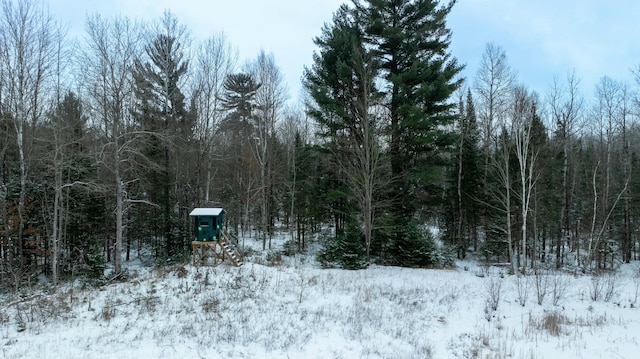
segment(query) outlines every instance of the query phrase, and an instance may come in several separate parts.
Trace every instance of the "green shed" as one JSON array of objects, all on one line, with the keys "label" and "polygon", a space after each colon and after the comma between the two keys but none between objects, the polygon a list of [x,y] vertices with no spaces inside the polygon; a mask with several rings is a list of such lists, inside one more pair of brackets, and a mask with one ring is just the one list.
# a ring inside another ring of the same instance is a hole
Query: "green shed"
[{"label": "green shed", "polygon": [[189,216],[194,218],[194,241],[218,241],[220,238],[220,233],[223,227],[225,210],[221,208],[194,208]]}]

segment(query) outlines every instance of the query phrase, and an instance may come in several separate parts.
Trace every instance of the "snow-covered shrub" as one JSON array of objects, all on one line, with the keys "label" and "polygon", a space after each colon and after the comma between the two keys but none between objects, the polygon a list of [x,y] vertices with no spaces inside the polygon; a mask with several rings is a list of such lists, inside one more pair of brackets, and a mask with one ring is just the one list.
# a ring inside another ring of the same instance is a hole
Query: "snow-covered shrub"
[{"label": "snow-covered shrub", "polygon": [[545,272],[540,270],[536,270],[534,275],[535,281],[535,285],[537,301],[538,305],[542,305],[549,289],[550,284],[549,281],[549,275]]},{"label": "snow-covered shrub", "polygon": [[485,319],[490,322],[494,314],[497,310],[502,296],[503,290],[503,276],[490,276],[485,286],[486,290],[485,307],[484,306]]},{"label": "snow-covered shrub", "polygon": [[361,269],[367,267],[367,260],[365,251],[363,235],[357,226],[353,224],[348,224],[345,233],[334,237],[330,236],[325,237],[322,241],[323,246],[317,254],[317,260],[324,268],[337,267],[345,269]]},{"label": "snow-covered shrub", "polygon": [[531,278],[525,275],[517,274],[514,277],[514,283],[516,288],[517,300],[519,304],[523,307],[525,306],[528,299],[529,294],[529,290],[531,286]]},{"label": "snow-covered shrub", "polygon": [[504,233],[499,228],[491,227],[486,231],[486,239],[480,248],[480,252],[484,258],[488,262],[503,262],[509,258],[508,251],[508,242],[505,237]]},{"label": "snow-covered shrub", "polygon": [[551,288],[552,302],[554,306],[560,306],[565,299],[567,295],[567,292],[570,287],[570,283],[567,277],[564,275],[556,273],[553,277],[551,281]]},{"label": "snow-covered shrub", "polygon": [[611,273],[603,276],[602,274],[592,276],[591,281],[591,285],[589,288],[589,295],[591,300],[594,301],[604,300],[606,302],[610,301],[617,295],[619,290],[617,280],[615,273]]},{"label": "snow-covered shrub", "polygon": [[415,222],[411,222],[406,225],[404,233],[400,237],[395,244],[397,251],[397,260],[399,265],[407,267],[441,267],[445,265],[445,256],[443,251],[438,247],[434,238],[430,231],[421,229]]}]

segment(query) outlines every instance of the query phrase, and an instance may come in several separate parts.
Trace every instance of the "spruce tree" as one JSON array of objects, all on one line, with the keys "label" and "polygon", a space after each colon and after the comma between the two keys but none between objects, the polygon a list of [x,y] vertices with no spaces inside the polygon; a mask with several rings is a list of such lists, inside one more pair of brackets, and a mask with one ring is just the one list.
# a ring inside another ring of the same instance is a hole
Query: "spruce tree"
[{"label": "spruce tree", "polygon": [[480,220],[482,208],[482,194],[483,192],[481,180],[482,176],[482,155],[479,148],[479,133],[477,124],[475,108],[470,89],[467,94],[467,103],[462,130],[463,131],[462,150],[461,149],[462,157],[461,163],[462,167],[461,188],[461,205],[464,210],[465,220],[465,238],[467,244],[472,244],[475,252],[478,248],[478,227],[480,224]]}]

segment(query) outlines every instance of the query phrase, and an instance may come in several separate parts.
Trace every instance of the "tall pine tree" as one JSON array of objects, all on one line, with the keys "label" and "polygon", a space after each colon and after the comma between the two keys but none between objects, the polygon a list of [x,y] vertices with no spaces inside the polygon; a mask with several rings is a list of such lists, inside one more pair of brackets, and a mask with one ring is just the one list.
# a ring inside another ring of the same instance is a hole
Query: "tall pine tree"
[{"label": "tall pine tree", "polygon": [[411,219],[432,207],[441,196],[442,170],[454,141],[451,126],[456,117],[452,110],[455,105],[449,98],[460,87],[462,80],[457,77],[462,68],[448,51],[452,32],[446,27],[446,18],[455,2],[442,6],[436,0],[369,0],[362,3],[355,1],[357,21],[365,28],[367,46],[372,48],[380,64],[387,93],[385,107],[389,110],[390,136],[389,150],[391,161],[393,207],[392,212],[392,251],[399,251],[401,247],[407,246],[406,239],[414,237],[406,235],[405,224]]},{"label": "tall pine tree", "polygon": [[[335,171],[337,203],[342,206],[332,206],[338,213],[345,210],[345,206],[352,207],[358,211],[342,217],[355,222],[354,228],[361,228],[364,235],[364,247],[369,261],[373,232],[376,225],[376,210],[379,206],[383,164],[380,143],[382,135],[380,118],[374,110],[380,98],[375,82],[379,69],[371,52],[365,47],[362,30],[354,20],[351,10],[343,5],[335,15],[333,27],[324,27],[322,36],[315,40],[321,51],[314,56],[314,66],[306,72],[305,84],[315,102],[310,107],[309,114],[319,123],[320,135],[325,139],[324,148],[331,159]],[[336,235],[339,235],[340,222],[336,221]]]},{"label": "tall pine tree", "polygon": [[156,228],[160,228],[160,240],[157,253],[160,257],[173,258],[182,255],[187,248],[184,237],[178,233],[179,223],[175,207],[178,200],[176,190],[180,185],[175,183],[181,170],[187,170],[178,168],[180,161],[177,156],[179,144],[185,142],[191,129],[190,122],[185,103],[185,97],[180,88],[181,81],[188,68],[188,62],[185,58],[179,38],[179,30],[176,19],[169,13],[165,13],[160,30],[145,48],[147,61],[143,62],[139,60],[135,61],[134,76],[138,103],[134,115],[143,131],[148,133],[146,143],[141,153],[148,164],[144,170],[145,185],[150,201],[159,207],[159,212],[153,217],[157,220],[148,223],[154,223]]},{"label": "tall pine tree", "polygon": [[254,109],[256,105],[256,93],[261,86],[252,75],[245,73],[236,73],[228,76],[224,83],[221,104],[227,115],[220,123],[218,139],[221,143],[220,149],[224,154],[218,166],[222,172],[219,177],[227,179],[222,198],[229,214],[229,219],[233,227],[240,225],[243,232],[248,224],[250,213],[253,209],[253,197],[256,192],[257,181],[254,174],[258,172],[258,166],[251,149],[256,140],[254,134]]}]

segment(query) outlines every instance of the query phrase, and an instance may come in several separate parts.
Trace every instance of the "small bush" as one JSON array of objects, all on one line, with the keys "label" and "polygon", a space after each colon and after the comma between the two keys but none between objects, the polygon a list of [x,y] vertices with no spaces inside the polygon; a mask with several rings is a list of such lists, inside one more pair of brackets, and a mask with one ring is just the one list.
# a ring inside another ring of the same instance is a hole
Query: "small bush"
[{"label": "small bush", "polygon": [[615,273],[610,273],[605,275],[601,274],[592,276],[591,285],[589,289],[589,296],[592,301],[598,301],[603,300],[607,302],[611,301],[614,297],[618,295],[618,289],[619,291],[617,280]]},{"label": "small bush", "polygon": [[237,252],[240,257],[244,259],[252,256],[256,254],[256,252],[253,248],[249,247],[246,247],[242,248],[241,246],[237,246],[236,249]]},{"label": "small bush", "polygon": [[364,237],[356,225],[348,224],[344,234],[334,237],[326,237],[323,242],[323,246],[316,256],[318,261],[324,268],[337,267],[345,269],[361,269],[367,267],[367,262],[364,244]]},{"label": "small bush", "polygon": [[496,311],[497,311],[503,291],[503,278],[499,277],[491,276],[486,284],[487,295],[485,299],[485,308],[484,306],[485,320],[490,321]]},{"label": "small bush", "polygon": [[551,313],[547,313],[544,317],[542,323],[543,328],[547,330],[550,334],[555,336],[559,336],[561,332],[561,326],[566,320],[561,314],[554,312]]},{"label": "small bush", "polygon": [[421,230],[415,222],[411,222],[404,228],[404,232],[402,232],[396,242],[397,256],[398,264],[402,266],[411,267],[440,267],[445,265],[445,258],[449,258],[449,264],[453,263],[452,256],[448,256],[438,248],[432,234],[428,231]]},{"label": "small bush", "polygon": [[549,275],[538,270],[537,270],[534,277],[535,279],[535,285],[537,301],[538,305],[542,305],[549,289],[550,284],[549,281]]},{"label": "small bush", "polygon": [[103,278],[106,267],[105,257],[100,253],[91,253],[86,255],[84,259],[86,264],[83,269],[83,272],[89,280],[90,279],[95,280]]},{"label": "small bush", "polygon": [[102,319],[106,321],[109,321],[115,317],[116,311],[115,312],[115,307],[110,304],[106,304],[102,309],[101,314]]},{"label": "small bush", "polygon": [[559,274],[554,275],[552,280],[551,287],[552,301],[554,306],[558,306],[562,304],[567,295],[568,288],[570,288],[570,283],[566,276]]},{"label": "small bush", "polygon": [[517,299],[519,304],[523,307],[525,306],[528,299],[529,294],[529,290],[531,286],[531,281],[529,277],[517,273],[514,279],[517,292]]},{"label": "small bush", "polygon": [[288,256],[292,256],[296,254],[302,252],[298,250],[298,243],[294,240],[287,240],[287,241],[283,243],[282,251],[283,255]]},{"label": "small bush", "polygon": [[273,266],[277,266],[282,265],[283,261],[281,252],[270,250],[266,255],[265,259],[268,265]]}]

